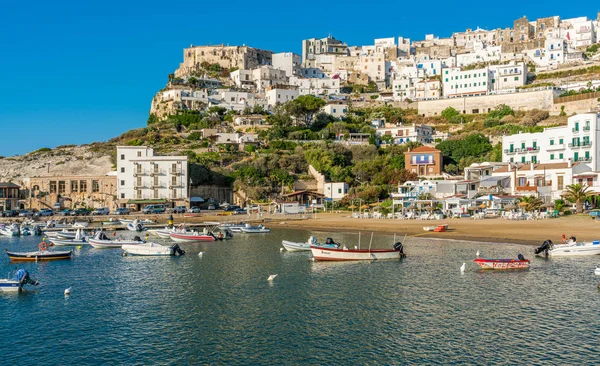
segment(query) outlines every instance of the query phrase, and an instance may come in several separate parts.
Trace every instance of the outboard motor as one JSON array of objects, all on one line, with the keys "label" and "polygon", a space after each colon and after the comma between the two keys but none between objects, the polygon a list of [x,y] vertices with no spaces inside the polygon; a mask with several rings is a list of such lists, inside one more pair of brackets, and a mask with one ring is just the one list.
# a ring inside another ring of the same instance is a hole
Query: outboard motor
[{"label": "outboard motor", "polygon": [[577,243],[577,240],[575,236],[572,236],[569,238],[569,242],[573,243]]},{"label": "outboard motor", "polygon": [[19,287],[21,287],[26,284],[30,284],[34,286],[36,286],[40,283],[36,280],[31,279],[27,270],[23,269],[20,269],[15,272],[14,279],[15,281],[19,281]]},{"label": "outboard motor", "polygon": [[99,236],[99,240],[109,240],[109,239],[105,234],[104,232],[100,232]]},{"label": "outboard motor", "polygon": [[393,248],[394,250],[399,252],[400,253],[400,257],[402,258],[406,257],[406,255],[403,251],[403,244],[400,242],[396,242],[393,246]]},{"label": "outboard motor", "polygon": [[536,255],[541,253],[544,252],[544,255],[548,256],[548,251],[551,249],[553,244],[551,240],[549,239],[545,241],[544,241],[541,246],[535,249],[534,252]]},{"label": "outboard motor", "polygon": [[136,241],[142,241],[142,240],[139,236],[135,235],[133,240]]},{"label": "outboard motor", "polygon": [[39,225],[35,225],[33,228],[33,231],[34,235],[42,235],[42,230],[40,226]]},{"label": "outboard motor", "polygon": [[178,244],[174,244],[173,248],[172,246],[174,253],[175,253],[181,256],[185,254],[185,252]]},{"label": "outboard motor", "polygon": [[333,239],[328,237],[326,240],[325,244],[336,244],[334,240]]},{"label": "outboard motor", "polygon": [[525,258],[522,254],[518,254],[518,260],[522,261],[526,259]]}]

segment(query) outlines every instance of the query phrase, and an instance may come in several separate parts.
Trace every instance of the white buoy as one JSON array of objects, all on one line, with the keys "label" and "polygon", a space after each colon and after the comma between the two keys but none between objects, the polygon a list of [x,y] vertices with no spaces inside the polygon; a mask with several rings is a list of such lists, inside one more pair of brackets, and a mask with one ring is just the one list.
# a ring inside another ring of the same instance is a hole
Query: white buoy
[{"label": "white buoy", "polygon": [[596,268],[594,273],[596,274],[594,275],[599,275],[600,277],[600,267],[598,267]]},{"label": "white buoy", "polygon": [[68,288],[64,290],[64,294],[65,296],[69,296],[71,293],[71,287]]},{"label": "white buoy", "polygon": [[466,262],[465,264],[464,262],[460,268],[461,275],[462,274],[463,274],[465,270],[466,266]]},{"label": "white buoy", "polygon": [[199,252],[198,255],[199,257],[203,257],[204,252]]},{"label": "white buoy", "polygon": [[280,252],[283,252],[284,250],[284,248],[280,248]]},{"label": "white buoy", "polygon": [[278,274],[273,274],[275,275],[270,275],[267,280],[269,281],[273,281],[277,275]]},{"label": "white buoy", "polygon": [[358,250],[358,248],[355,244],[354,249],[357,250]]},{"label": "white buoy", "polygon": [[480,256],[480,252],[478,251],[477,250],[476,256],[479,257]]}]

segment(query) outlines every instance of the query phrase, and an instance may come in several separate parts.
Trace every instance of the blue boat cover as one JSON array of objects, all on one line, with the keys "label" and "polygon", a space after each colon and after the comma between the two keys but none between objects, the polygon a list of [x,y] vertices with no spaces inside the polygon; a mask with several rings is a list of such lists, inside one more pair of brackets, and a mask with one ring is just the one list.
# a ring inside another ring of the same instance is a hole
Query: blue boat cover
[{"label": "blue boat cover", "polygon": [[16,271],[14,276],[14,280],[17,281],[21,282],[23,279],[27,279],[29,278],[29,274],[27,270],[23,269],[20,269]]}]

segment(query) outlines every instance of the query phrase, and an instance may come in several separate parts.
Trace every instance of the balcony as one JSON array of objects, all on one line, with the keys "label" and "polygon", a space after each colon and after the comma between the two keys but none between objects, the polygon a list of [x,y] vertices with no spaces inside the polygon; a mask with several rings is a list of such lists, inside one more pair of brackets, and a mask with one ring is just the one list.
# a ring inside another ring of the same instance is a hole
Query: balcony
[{"label": "balcony", "polygon": [[145,188],[144,184],[136,184],[138,183],[134,184],[134,188],[137,189],[143,189]]},{"label": "balcony", "polygon": [[558,150],[565,149],[565,147],[564,143],[562,144],[550,145],[545,149],[548,150]]},{"label": "balcony", "polygon": [[161,175],[161,171],[151,171],[150,176],[154,176]]},{"label": "balcony", "polygon": [[583,129],[583,131],[590,131],[590,126],[584,126]]},{"label": "balcony", "polygon": [[581,147],[581,144],[575,143],[570,143],[569,142],[568,147],[573,148]]},{"label": "balcony", "polygon": [[175,175],[181,175],[182,173],[182,172],[176,169],[172,169],[172,167],[169,171],[170,174]]},{"label": "balcony", "polygon": [[574,133],[578,133],[579,132],[579,128],[572,128],[572,132]]},{"label": "balcony", "polygon": [[185,186],[181,183],[177,183],[169,185],[169,189],[178,188],[182,188]]},{"label": "balcony", "polygon": [[575,161],[582,162],[591,162],[592,158],[590,157],[580,157]]},{"label": "balcony", "polygon": [[151,188],[155,189],[157,188],[161,188],[163,187],[161,183],[153,183],[151,186]]},{"label": "balcony", "polygon": [[505,148],[504,153],[509,154],[514,154],[516,152],[513,148],[512,150],[510,149],[506,149]]},{"label": "balcony", "polygon": [[588,148],[592,146],[592,142],[590,141],[585,141],[580,145],[583,147],[588,147]]},{"label": "balcony", "polygon": [[143,170],[137,170],[139,171],[134,171],[133,175],[134,177],[146,175],[145,174]]}]

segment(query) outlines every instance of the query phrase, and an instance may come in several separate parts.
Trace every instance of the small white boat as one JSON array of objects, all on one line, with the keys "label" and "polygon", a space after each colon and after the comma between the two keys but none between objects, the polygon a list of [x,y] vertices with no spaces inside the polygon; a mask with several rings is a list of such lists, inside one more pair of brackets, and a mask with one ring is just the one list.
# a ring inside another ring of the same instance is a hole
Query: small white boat
[{"label": "small white boat", "polygon": [[155,222],[151,220],[147,219],[143,220],[135,219],[119,219],[119,222],[124,225],[126,226],[127,224],[132,223],[136,221],[142,224],[155,224]]},{"label": "small white boat", "polygon": [[39,282],[30,278],[27,270],[23,269],[18,269],[15,273],[11,279],[10,275],[5,279],[0,279],[0,292],[19,292],[25,284],[31,284],[36,287],[39,283]]},{"label": "small white boat", "polygon": [[291,252],[296,251],[310,251],[312,246],[318,246],[324,248],[338,248],[339,244],[335,243],[331,238],[327,238],[326,243],[318,243],[315,237],[311,236],[306,243],[298,242],[294,242],[282,240],[282,245],[286,250]]},{"label": "small white boat", "polygon": [[140,221],[137,219],[136,218],[133,222],[127,223],[127,225],[126,226],[129,231],[134,231],[139,232],[144,230],[144,228]]},{"label": "small white boat", "polygon": [[76,231],[69,231],[65,229],[64,229],[61,231],[56,232],[56,237],[60,239],[74,239],[76,235]]},{"label": "small white boat", "polygon": [[104,232],[100,231],[99,230],[93,238],[89,238],[88,241],[91,246],[98,249],[103,249],[120,248],[124,245],[137,245],[145,243],[141,239],[137,237],[132,240],[127,240],[119,238],[115,240],[111,240],[106,236]]},{"label": "small white boat", "polygon": [[540,247],[535,250],[535,254],[542,254],[550,256],[575,256],[600,255],[600,241],[596,240],[591,242],[580,242],[578,243],[575,237],[571,237],[565,244],[560,244],[554,245],[551,240],[546,240]]},{"label": "small white boat", "polygon": [[21,232],[19,233],[23,236],[28,236],[32,235],[32,231],[30,227],[21,227]]},{"label": "small white boat", "polygon": [[169,246],[159,244],[157,243],[150,242],[146,243],[133,245],[126,244],[121,247],[127,254],[143,256],[165,256],[184,255],[185,251],[177,244]]},{"label": "small white boat", "polygon": [[72,228],[72,225],[65,222],[58,222],[54,220],[48,220],[46,223],[46,228]]},{"label": "small white boat", "polygon": [[89,223],[86,221],[77,221],[79,222],[74,222],[72,226],[74,228],[85,228],[89,227]]},{"label": "small white boat", "polygon": [[427,226],[423,227],[424,231],[436,231],[436,229],[439,231],[447,231],[448,227],[448,224],[440,224],[442,225],[431,226]]},{"label": "small white boat", "polygon": [[72,239],[50,238],[49,241],[56,246],[70,246],[89,245],[88,241],[88,237],[82,233],[81,229],[78,229],[74,238]]},{"label": "small white boat", "polygon": [[229,224],[225,224],[217,225],[218,229],[229,230],[232,232],[236,232],[238,233],[242,232],[242,228],[243,228],[247,225],[244,223],[240,223],[236,224],[228,223]]},{"label": "small white boat", "polygon": [[345,247],[336,249],[332,248],[325,248],[317,246],[311,246],[311,250],[314,260],[321,261],[346,261],[369,260],[399,259],[405,257],[402,244],[398,242],[390,249],[349,249]]},{"label": "small white boat", "polygon": [[14,224],[9,224],[11,225],[5,225],[1,227],[0,228],[0,235],[9,236],[20,236],[21,232],[20,228],[18,225]]},{"label": "small white boat", "polygon": [[150,234],[155,235],[161,238],[170,238],[170,234],[173,233],[189,233],[190,231],[189,229],[182,224],[177,227],[171,227],[173,228],[166,227],[163,229],[156,229],[148,230],[146,231]]},{"label": "small white boat", "polygon": [[241,228],[241,232],[246,233],[269,233],[270,231],[270,229],[266,228],[261,224],[258,226],[252,226],[248,224],[245,225],[245,226]]}]

